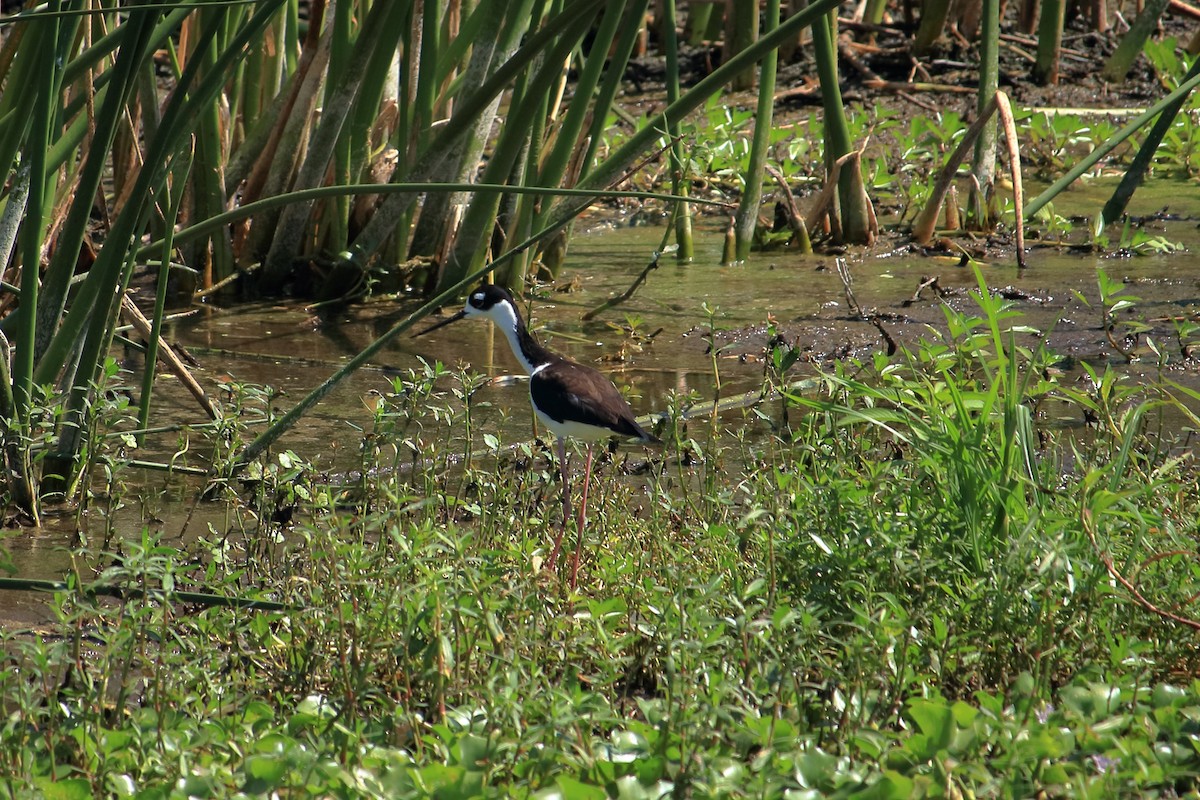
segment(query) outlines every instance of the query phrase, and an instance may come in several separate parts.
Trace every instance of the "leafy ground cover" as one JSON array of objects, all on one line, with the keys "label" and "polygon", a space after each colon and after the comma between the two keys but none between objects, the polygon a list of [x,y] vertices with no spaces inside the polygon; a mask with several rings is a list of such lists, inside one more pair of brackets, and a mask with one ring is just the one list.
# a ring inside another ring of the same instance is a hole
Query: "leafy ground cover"
[{"label": "leafy ground cover", "polygon": [[[663,454],[619,453],[607,462],[593,497],[578,591],[539,569],[558,521],[556,470],[537,445],[507,446],[473,425],[478,377],[432,365],[397,378],[361,439],[362,469],[343,485],[331,485],[294,453],[278,453],[244,482],[224,487],[232,521],[186,547],[145,534],[140,542],[95,542],[77,556],[80,574],[126,590],[117,600],[70,591],[54,597],[52,625],[3,634],[0,792],[7,796],[118,796],[645,797],[1183,796],[1200,788],[1200,687],[1196,675],[1196,527],[1200,499],[1189,441],[1196,398],[1168,379],[1140,387],[1100,369],[1085,383],[1060,381],[1054,354],[1014,344],[1023,319],[981,284],[971,313],[947,312],[948,334],[888,357],[844,364],[797,389],[785,371],[796,359],[785,348],[769,353],[763,386],[782,390],[737,419],[684,415],[697,398],[675,396],[658,432],[668,442]],[[284,612],[165,602],[153,592],[182,589],[284,602]],[[271,395],[245,386],[228,388],[245,415],[213,439],[218,456],[236,451],[244,426]]]}]

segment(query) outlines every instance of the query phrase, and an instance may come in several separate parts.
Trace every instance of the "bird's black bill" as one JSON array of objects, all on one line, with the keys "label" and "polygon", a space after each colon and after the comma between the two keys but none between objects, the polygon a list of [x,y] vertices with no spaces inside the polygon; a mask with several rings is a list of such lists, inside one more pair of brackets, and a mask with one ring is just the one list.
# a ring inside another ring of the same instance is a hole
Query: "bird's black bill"
[{"label": "bird's black bill", "polygon": [[465,311],[461,310],[448,318],[414,334],[412,338],[416,338],[424,335],[444,326],[448,325],[465,317]]}]

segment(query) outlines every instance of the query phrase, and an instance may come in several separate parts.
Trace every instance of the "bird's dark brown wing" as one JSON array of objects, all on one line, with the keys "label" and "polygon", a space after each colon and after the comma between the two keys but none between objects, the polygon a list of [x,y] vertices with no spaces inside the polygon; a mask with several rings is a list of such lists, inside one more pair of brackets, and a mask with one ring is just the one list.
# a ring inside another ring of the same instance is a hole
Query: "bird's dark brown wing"
[{"label": "bird's dark brown wing", "polygon": [[609,379],[595,369],[564,360],[556,362],[531,377],[530,390],[532,400],[543,413],[557,422],[575,422],[606,427],[612,430],[614,436],[642,439],[649,443],[656,439],[637,424],[632,409]]}]

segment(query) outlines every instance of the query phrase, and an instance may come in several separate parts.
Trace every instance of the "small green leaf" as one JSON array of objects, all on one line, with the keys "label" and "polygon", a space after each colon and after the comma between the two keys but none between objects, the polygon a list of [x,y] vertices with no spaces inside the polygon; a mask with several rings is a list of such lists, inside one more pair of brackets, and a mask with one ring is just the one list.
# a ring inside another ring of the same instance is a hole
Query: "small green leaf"
[{"label": "small green leaf", "polygon": [[284,759],[270,755],[251,755],[245,759],[243,770],[247,776],[243,789],[250,793],[263,793],[272,791],[280,785],[288,770],[288,764]]},{"label": "small green leaf", "polygon": [[916,699],[909,702],[908,713],[921,732],[927,739],[927,757],[931,757],[934,753],[946,749],[952,741],[955,730],[954,714],[947,704],[921,699]]},{"label": "small green leaf", "polygon": [[459,740],[457,744],[460,763],[469,770],[477,770],[486,768],[491,748],[489,742],[486,738],[472,734],[465,734]]},{"label": "small green leaf", "polygon": [[586,784],[568,776],[560,776],[556,781],[559,791],[558,796],[565,800],[607,800],[608,794],[602,787]]},{"label": "small green leaf", "polygon": [[109,791],[114,797],[133,797],[137,792],[137,784],[129,774],[125,773],[119,774],[110,774],[107,779],[107,783]]},{"label": "small green leaf", "polygon": [[90,800],[93,796],[91,785],[85,778],[72,778],[55,781],[47,777],[34,778],[34,785],[39,789],[42,796],[48,800]]},{"label": "small green leaf", "polygon": [[1160,683],[1155,686],[1152,692],[1152,704],[1156,708],[1173,705],[1187,697],[1186,691],[1179,687],[1170,684]]}]

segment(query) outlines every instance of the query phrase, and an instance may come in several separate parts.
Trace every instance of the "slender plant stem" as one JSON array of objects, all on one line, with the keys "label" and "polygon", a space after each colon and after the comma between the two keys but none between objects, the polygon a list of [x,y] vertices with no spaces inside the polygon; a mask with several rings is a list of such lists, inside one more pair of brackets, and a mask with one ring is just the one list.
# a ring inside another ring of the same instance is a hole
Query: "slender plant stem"
[{"label": "slender plant stem", "polygon": [[[52,195],[48,188],[47,154],[58,95],[58,80],[61,76],[61,69],[56,69],[57,43],[60,21],[55,15],[38,21],[44,45],[37,51],[26,51],[37,65],[37,100],[34,104],[31,125],[25,149],[29,159],[28,195],[21,239],[22,270],[21,275],[21,299],[18,313],[20,322],[13,362],[13,408],[16,427],[27,436],[34,378],[37,308],[40,286],[42,249],[48,198]],[[46,6],[52,16],[62,5],[53,0]]]},{"label": "slender plant stem", "polygon": [[[407,171],[397,170],[393,177],[395,183],[436,174],[441,168],[448,150],[478,119],[506,87],[565,29],[571,26],[581,14],[591,14],[603,0],[574,0],[562,11],[526,37],[521,47],[492,70],[478,88],[456,104],[453,115],[439,130],[436,146],[431,142]],[[347,254],[350,261],[363,262],[377,251],[394,231],[399,220],[410,211],[417,198],[416,194],[400,193],[386,199],[351,245]]]},{"label": "slender plant stem", "polygon": [[[274,12],[281,0],[267,0],[232,41],[213,71],[209,72],[194,92],[189,91],[200,68],[199,59],[193,58],[185,69],[163,115],[163,123],[156,138],[149,143],[144,167],[139,173],[133,192],[134,197],[151,198],[163,179],[169,154],[177,150],[180,138],[186,134],[185,122],[195,118],[208,99],[219,90],[228,67],[244,55],[246,46]],[[86,323],[91,317],[101,294],[109,297],[120,281],[121,270],[127,260],[126,248],[134,240],[144,211],[132,203],[125,207],[112,223],[107,240],[84,283],[80,286],[70,309],[39,360],[34,379],[40,383],[53,383],[67,362],[67,355],[75,346]],[[213,26],[201,32],[198,50],[206,40],[210,44],[218,31]]]},{"label": "slender plant stem", "polygon": [[[676,8],[675,0],[664,0],[662,26],[666,67],[666,88],[668,105],[676,103],[680,97]],[[689,193],[688,179],[685,170],[686,160],[678,120],[667,125],[667,134],[671,142],[669,153],[672,187],[672,194],[686,197]],[[694,256],[694,243],[692,233],[692,217],[690,203],[680,202],[675,210],[676,259],[681,262],[690,262]],[[695,13],[694,5],[690,13]]]},{"label": "slender plant stem", "polygon": [[1112,83],[1123,81],[1137,56],[1141,53],[1145,43],[1156,27],[1159,19],[1170,4],[1170,0],[1147,0],[1118,46],[1103,67],[1102,76],[1105,81]]},{"label": "slender plant stem", "polygon": [[[512,98],[508,121],[494,146],[481,180],[481,184],[498,184],[510,175],[525,145],[530,139],[545,97],[559,76],[559,66],[575,47],[589,27],[586,18],[574,34],[561,37],[526,90]],[[468,207],[457,236],[455,249],[442,267],[439,286],[458,282],[467,272],[479,270],[490,250],[491,236],[503,195],[498,192],[477,190]]]},{"label": "slender plant stem", "polygon": [[[580,183],[578,188],[592,191],[609,186],[673,122],[679,122],[722,88],[731,76],[749,67],[766,51],[775,48],[837,6],[837,0],[815,0],[809,6],[780,24],[775,30],[766,34],[751,46],[720,66],[697,83],[676,102],[669,105],[592,170]],[[572,199],[557,202],[550,222],[554,223],[574,217],[587,202]]]},{"label": "slender plant stem", "polygon": [[1044,84],[1056,85],[1058,81],[1065,8],[1064,0],[1043,0],[1038,32],[1038,45],[1035,65],[1032,73],[1035,81]]},{"label": "slender plant stem", "polygon": [[[743,261],[748,257],[753,244],[762,197],[764,172],[770,145],[777,64],[777,51],[773,49],[763,54],[761,63],[756,116],[749,160],[743,178],[743,193],[735,217],[736,261]],[[767,0],[764,30],[768,33],[779,26],[780,0]]]},{"label": "slender plant stem", "polygon": [[[982,0],[982,27],[980,39],[980,65],[976,109],[980,112],[992,102],[998,87],[999,69],[999,28],[1000,0]],[[976,142],[972,165],[972,172],[980,188],[986,193],[990,191],[994,177],[997,131],[996,121],[993,117],[985,125]],[[986,207],[975,208],[978,221],[990,228]]]},{"label": "slender plant stem", "polygon": [[[170,257],[173,251],[174,222],[177,218],[185,192],[184,187],[192,162],[190,152],[182,168],[175,171],[177,181],[170,203],[157,280],[155,306],[150,335],[144,358],[145,363],[138,414],[138,429],[146,429],[149,425],[149,416],[155,376],[157,372],[157,359],[166,304],[170,269]],[[137,440],[140,447],[144,442],[144,436],[138,433]]]},{"label": "slender plant stem", "polygon": [[[35,380],[40,383],[54,382],[60,374],[71,375],[70,389],[56,447],[46,462],[46,469],[58,484],[51,489],[59,490],[75,466],[82,431],[84,407],[102,362],[100,356],[107,346],[118,306],[117,297],[123,292],[133,265],[132,243],[153,206],[147,203],[128,203],[117,216],[88,277],[79,288],[70,309],[35,367]],[[182,137],[187,133],[186,123],[194,119],[220,90],[229,71],[247,52],[246,45],[259,34],[281,0],[265,0],[199,83],[193,93],[189,91],[200,68],[200,58],[193,57],[182,72],[156,137],[148,145],[144,168],[140,170],[133,189],[133,197],[148,198],[156,196],[166,175],[169,154],[177,150]],[[197,40],[197,54],[212,44],[218,32],[217,25],[205,26]],[[78,353],[77,360],[68,357],[73,351]],[[76,374],[74,365],[80,365],[83,369]]]},{"label": "slender plant stem", "polygon": [[[391,7],[386,2],[374,5],[364,24],[363,30],[355,44],[354,54],[336,76],[336,83],[328,87],[320,122],[311,139],[304,161],[293,185],[302,189],[316,186],[324,181],[331,161],[335,161],[337,144],[376,47],[380,43],[385,19]],[[290,274],[293,259],[298,253],[310,212],[309,203],[289,205],[280,216],[259,279],[268,292],[276,291]],[[338,38],[335,33],[329,37],[335,42]],[[335,16],[334,29],[338,28]],[[388,46],[396,44],[393,39]]]}]

